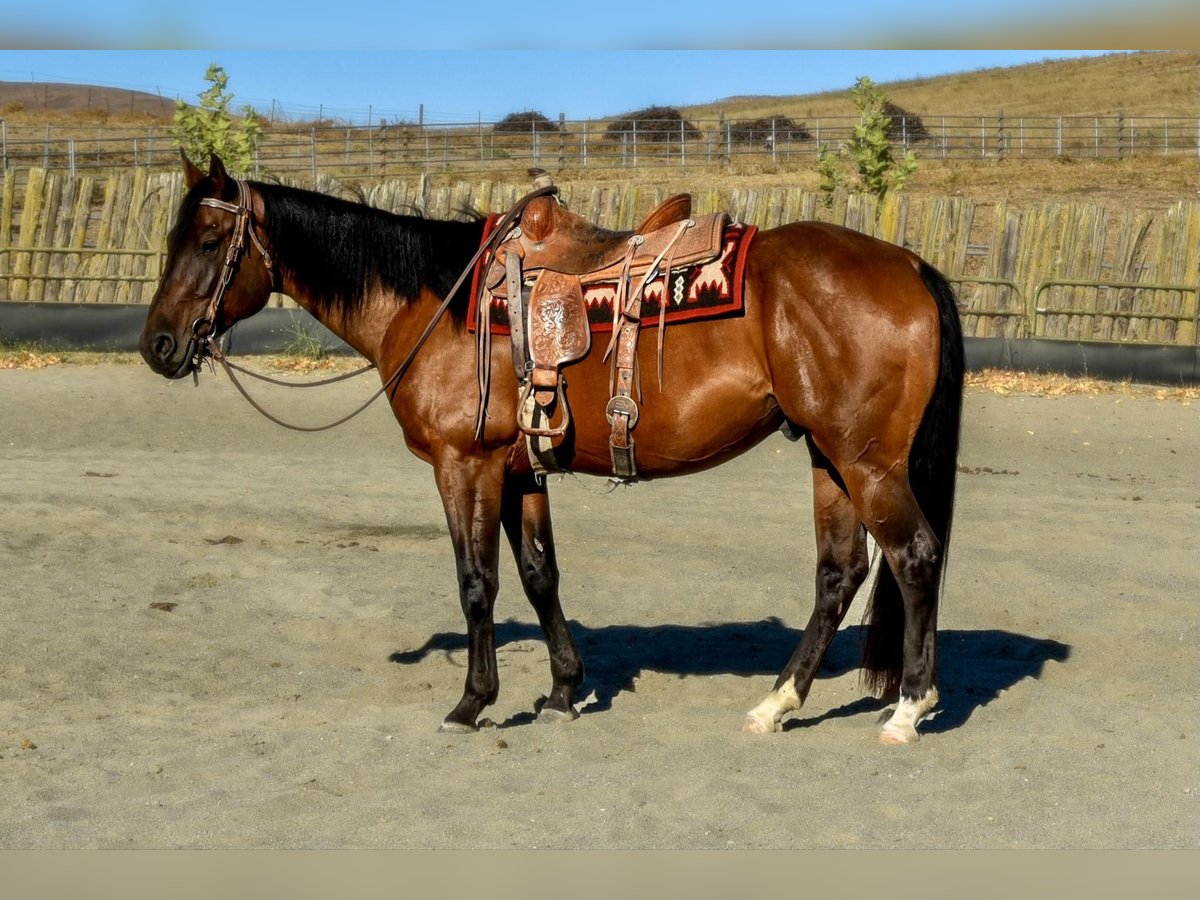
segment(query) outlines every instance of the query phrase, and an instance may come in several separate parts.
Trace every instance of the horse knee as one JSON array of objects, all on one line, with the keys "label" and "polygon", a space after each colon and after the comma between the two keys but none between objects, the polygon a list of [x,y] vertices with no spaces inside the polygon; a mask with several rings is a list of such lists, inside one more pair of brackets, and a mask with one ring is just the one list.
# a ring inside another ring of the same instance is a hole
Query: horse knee
[{"label": "horse knee", "polygon": [[543,558],[526,558],[521,562],[521,575],[522,583],[527,595],[531,601],[536,603],[552,599],[557,596],[559,584],[559,574],[556,567],[550,564]]},{"label": "horse knee", "polygon": [[839,616],[843,613],[856,592],[866,578],[869,566],[864,554],[846,562],[841,562],[831,559],[823,559],[817,565],[817,609],[826,615]]},{"label": "horse knee", "polygon": [[482,624],[491,620],[495,599],[498,593],[498,578],[493,574],[481,572],[464,573],[459,579],[460,597],[463,612],[469,624]]}]

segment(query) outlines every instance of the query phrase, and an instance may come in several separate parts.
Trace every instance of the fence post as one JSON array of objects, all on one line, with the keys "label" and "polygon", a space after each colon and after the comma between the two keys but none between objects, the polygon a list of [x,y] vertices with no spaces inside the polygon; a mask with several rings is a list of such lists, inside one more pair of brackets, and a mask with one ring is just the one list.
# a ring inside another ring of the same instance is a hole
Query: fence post
[{"label": "fence post", "polygon": [[49,144],[51,132],[51,126],[47,125],[44,145],[43,168],[48,168],[49,154]]},{"label": "fence post", "polygon": [[1117,115],[1117,152],[1119,160],[1126,158],[1126,137],[1125,116],[1123,111],[1119,111]]},{"label": "fence post", "polygon": [[633,162],[633,167],[635,170],[638,166],[638,150],[637,127],[636,120],[632,120],[632,125]]},{"label": "fence post", "polygon": [[997,153],[998,159],[1003,160],[1006,158],[1007,145],[1006,134],[1006,125],[1003,110],[999,111],[997,130]]},{"label": "fence post", "polygon": [[1057,157],[1062,158],[1063,156],[1063,121],[1062,116],[1058,116],[1057,119],[1057,138],[1056,136]]},{"label": "fence post", "polygon": [[681,169],[685,168],[686,164],[686,141],[685,122],[681,117],[680,124],[680,145],[681,149],[680,162]]},{"label": "fence post", "polygon": [[945,116],[941,116],[941,126],[942,138],[941,142],[942,154],[943,159],[947,158],[948,154],[946,123]]},{"label": "fence post", "polygon": [[73,179],[76,175],[76,167],[75,144],[74,138],[69,141],[69,155],[70,175]]},{"label": "fence post", "polygon": [[585,123],[585,127],[582,138],[581,147],[582,167],[586,168],[588,164],[588,139],[590,131],[590,118]]},{"label": "fence post", "polygon": [[565,166],[566,137],[565,120],[565,114],[560,112],[558,118],[558,124],[560,137],[559,144],[559,151],[558,168],[560,172]]},{"label": "fence post", "polygon": [[[773,163],[777,162],[776,149],[777,142],[776,119],[772,116],[771,123],[771,149],[772,161]],[[904,146],[907,146],[906,141]]]},{"label": "fence post", "polygon": [[313,184],[315,189],[317,179],[317,158],[315,132],[315,125],[310,130],[311,163]]}]

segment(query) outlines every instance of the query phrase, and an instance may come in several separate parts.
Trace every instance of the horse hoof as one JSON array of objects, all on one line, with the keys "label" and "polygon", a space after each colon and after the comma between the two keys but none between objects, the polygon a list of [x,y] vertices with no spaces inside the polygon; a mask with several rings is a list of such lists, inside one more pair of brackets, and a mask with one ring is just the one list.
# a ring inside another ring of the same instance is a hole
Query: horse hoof
[{"label": "horse hoof", "polygon": [[438,733],[459,734],[471,734],[478,732],[478,727],[472,724],[454,721],[447,719],[442,722],[438,729]]},{"label": "horse hoof", "polygon": [[887,745],[899,745],[916,743],[921,738],[913,726],[897,726],[889,724],[882,729],[879,736],[880,743]]},{"label": "horse hoof", "polygon": [[580,717],[579,714],[572,706],[565,710],[556,709],[548,706],[543,706],[538,715],[536,720],[538,724],[543,724],[554,725],[571,722]]},{"label": "horse hoof", "polygon": [[772,720],[752,714],[747,714],[742,724],[741,729],[742,733],[763,734],[769,734],[774,732],[780,730],[779,724]]}]

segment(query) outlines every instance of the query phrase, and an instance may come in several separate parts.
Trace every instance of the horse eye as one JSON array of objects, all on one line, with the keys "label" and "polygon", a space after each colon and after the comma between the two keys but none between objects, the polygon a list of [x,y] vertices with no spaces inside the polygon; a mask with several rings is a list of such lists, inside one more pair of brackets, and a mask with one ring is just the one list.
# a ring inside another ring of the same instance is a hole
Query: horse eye
[{"label": "horse eye", "polygon": [[210,255],[215,252],[218,247],[220,242],[217,240],[207,240],[202,243],[200,250],[200,255]]}]

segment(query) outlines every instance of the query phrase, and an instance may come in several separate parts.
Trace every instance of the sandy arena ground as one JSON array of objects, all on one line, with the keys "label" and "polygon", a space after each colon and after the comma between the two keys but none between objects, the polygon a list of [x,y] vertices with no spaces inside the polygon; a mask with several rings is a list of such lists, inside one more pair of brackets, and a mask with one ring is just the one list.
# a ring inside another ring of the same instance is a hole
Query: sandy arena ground
[{"label": "sandy arena ground", "polygon": [[[466,652],[450,548],[430,469],[409,455],[385,407],[323,436],[288,433],[257,416],[222,379],[169,384],[140,367],[101,365],[0,372],[0,846],[7,847],[1193,847],[1197,846],[1200,548],[1200,404],[1118,394],[1040,397],[968,392],[954,543],[940,621],[941,710],[912,748],[877,744],[878,707],[856,683],[859,604],[850,613],[805,708],[772,737],[742,735],[741,717],[770,687],[810,613],[814,558],[806,454],[778,436],[718,471],[604,494],[600,478],[552,483],[565,606],[589,670],[582,717],[565,728],[533,724],[534,701],[550,687],[546,652],[507,557],[497,609],[501,697],[488,713],[497,725],[470,736],[439,735],[437,725],[461,692]],[[315,422],[340,415],[374,387],[369,378],[306,395],[267,388],[263,399],[292,418]]]}]

